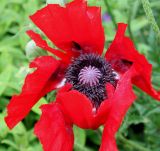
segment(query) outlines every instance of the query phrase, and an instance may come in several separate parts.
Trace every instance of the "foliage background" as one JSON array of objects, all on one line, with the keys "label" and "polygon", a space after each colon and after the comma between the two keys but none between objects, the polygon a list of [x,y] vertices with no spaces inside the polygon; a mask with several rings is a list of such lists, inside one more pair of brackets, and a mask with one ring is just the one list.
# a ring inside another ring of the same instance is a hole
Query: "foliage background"
[{"label": "foliage background", "polygon": [[[28,62],[36,56],[45,54],[40,49],[36,48],[32,42],[29,42],[29,38],[25,34],[26,29],[35,28],[28,18],[28,16],[45,5],[47,3],[43,0],[1,0],[0,5],[0,81],[0,151],[41,151],[42,149],[40,144],[33,133],[33,127],[35,123],[39,118],[40,112],[39,107],[41,103],[49,102],[54,99],[54,92],[49,94],[44,98],[41,99],[39,103],[35,106],[27,117],[15,128],[11,132],[6,126],[3,119],[6,113],[5,108],[13,94],[20,92],[24,78],[29,71],[28,66]],[[102,14],[108,13],[109,19],[103,21],[107,41],[106,42],[106,50],[115,36],[116,24],[118,22],[124,22],[129,24],[128,34],[133,40],[138,50],[146,56],[149,61],[153,64],[153,83],[156,88],[160,88],[160,39],[157,38],[158,33],[154,31],[154,25],[153,20],[150,20],[153,26],[150,25],[142,5],[141,1],[146,2],[146,0],[105,0],[88,0],[91,5],[98,5],[102,7]],[[160,151],[160,104],[135,87],[135,92],[138,97],[136,101],[130,109],[117,135],[117,141],[120,151]],[[75,151],[97,151],[99,146],[101,143],[101,136],[103,129],[102,127],[95,131],[87,130],[82,130],[74,126],[75,140]],[[151,8],[156,19],[157,24],[160,25],[160,0],[150,0]],[[48,2],[64,2],[61,0],[48,0]]]}]

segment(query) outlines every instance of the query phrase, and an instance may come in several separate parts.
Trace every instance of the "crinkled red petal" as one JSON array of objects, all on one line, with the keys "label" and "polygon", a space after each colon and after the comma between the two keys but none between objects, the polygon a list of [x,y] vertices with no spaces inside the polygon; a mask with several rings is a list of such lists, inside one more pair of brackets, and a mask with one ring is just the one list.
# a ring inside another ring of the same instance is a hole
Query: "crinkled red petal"
[{"label": "crinkled red petal", "polygon": [[64,115],[66,115],[71,121],[72,122],[78,126],[82,128],[85,128],[92,127],[93,122],[92,105],[90,101],[86,96],[75,90],[72,90],[68,92],[58,93],[56,100],[59,104],[61,104]]},{"label": "crinkled red petal", "polygon": [[39,27],[52,42],[59,48],[67,51],[72,50],[73,46],[73,42],[74,42],[80,45],[82,49],[88,52],[89,51],[95,52],[101,54],[103,50],[104,46],[104,33],[102,25],[100,12],[100,8],[96,7],[88,7],[86,1],[82,0],[76,0],[72,2],[67,4],[66,7],[62,7],[58,5],[54,4],[48,4],[47,6],[40,10],[30,17],[33,22]]},{"label": "crinkled red petal", "polygon": [[37,58],[35,60],[31,62],[30,67],[31,68],[38,68],[32,73],[27,75],[22,90],[22,92],[18,95],[13,96],[10,102],[7,107],[7,111],[8,115],[5,118],[5,120],[9,128],[12,128],[28,114],[30,110],[37,102],[40,98],[50,91],[56,88],[60,81],[61,81],[62,77],[57,77],[58,73],[59,65],[60,67],[60,62],[54,59],[53,57],[49,56],[45,56]]},{"label": "crinkled red petal", "polygon": [[57,96],[56,101],[57,103],[61,104],[62,109],[67,119],[70,119],[71,122],[80,127],[86,129],[96,129],[101,125],[105,123],[107,114],[110,107],[110,101],[107,100],[101,103],[100,110],[97,112],[95,108],[93,108],[93,106],[90,100],[83,94],[75,90],[69,90],[71,89],[71,85],[68,85],[68,84],[62,88],[59,92]]},{"label": "crinkled red petal", "polygon": [[[151,78],[152,70],[152,66],[143,55],[139,54],[139,53],[135,48],[133,43],[129,38],[125,36],[125,32],[127,25],[122,23],[121,22],[118,26],[118,30],[117,32],[114,40],[107,52],[106,55],[106,59],[110,61],[111,63],[115,62],[119,60],[124,60],[132,62],[134,67],[137,72],[137,75],[132,79],[133,83],[147,93],[154,98],[158,100],[160,100],[160,92],[158,92],[152,87]],[[123,66],[119,66],[119,70],[123,70],[124,68]]]},{"label": "crinkled red petal", "polygon": [[132,87],[131,79],[133,75],[135,72],[134,68],[131,68],[125,73],[119,81],[117,86],[113,97],[109,100],[111,104],[111,106],[108,112],[109,112],[106,118],[106,121],[102,138],[102,143],[100,149],[100,151],[118,151],[117,147],[116,146],[115,135],[122,122],[123,119],[127,111],[135,99],[136,97],[133,92]]},{"label": "crinkled red petal", "polygon": [[61,59],[63,62],[68,63],[70,62],[71,56],[68,55],[70,54],[66,54],[58,50],[54,49],[49,46],[48,45],[46,41],[42,39],[40,35],[31,30],[28,30],[27,33],[30,37],[31,38],[33,39],[37,46],[52,53]]},{"label": "crinkled red petal", "polygon": [[52,104],[44,105],[41,107],[42,111],[42,113],[41,117],[39,121],[35,126],[35,130],[34,131],[37,136],[42,144],[43,146],[44,151],[72,151],[73,147],[74,138],[72,129],[72,125],[67,124],[62,113],[60,109],[58,104],[54,103]]},{"label": "crinkled red petal", "polygon": [[109,99],[113,97],[115,91],[115,87],[111,84],[109,83],[106,84],[107,98]]},{"label": "crinkled red petal", "polygon": [[[129,88],[126,92],[126,89],[129,87],[127,81],[128,76],[124,81],[123,79],[125,78],[119,80],[117,88],[115,89],[109,84],[106,85],[106,88],[109,92],[109,98],[101,103],[101,104],[97,111],[96,110],[93,106],[90,100],[83,94],[75,90],[69,90],[71,89],[71,85],[68,85],[68,84],[61,89],[58,94],[56,100],[62,107],[62,109],[67,118],[70,119],[71,122],[82,128],[89,129],[95,129],[99,127],[101,125],[105,124],[108,115],[114,99],[116,100],[121,99],[122,99],[123,102],[126,95],[127,96],[131,93],[128,92],[131,90]],[[132,69],[132,75],[134,74]],[[124,93],[129,93],[128,95]],[[126,83],[125,81],[126,79]]]}]

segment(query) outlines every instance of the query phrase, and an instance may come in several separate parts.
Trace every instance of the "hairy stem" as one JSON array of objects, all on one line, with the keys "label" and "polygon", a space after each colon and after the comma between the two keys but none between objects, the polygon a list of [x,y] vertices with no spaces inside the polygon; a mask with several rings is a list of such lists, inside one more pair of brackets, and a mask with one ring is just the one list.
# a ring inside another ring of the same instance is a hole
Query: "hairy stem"
[{"label": "hairy stem", "polygon": [[152,27],[154,31],[157,36],[157,39],[160,44],[160,30],[154,17],[151,7],[149,0],[141,0],[144,10],[146,14],[148,20]]}]

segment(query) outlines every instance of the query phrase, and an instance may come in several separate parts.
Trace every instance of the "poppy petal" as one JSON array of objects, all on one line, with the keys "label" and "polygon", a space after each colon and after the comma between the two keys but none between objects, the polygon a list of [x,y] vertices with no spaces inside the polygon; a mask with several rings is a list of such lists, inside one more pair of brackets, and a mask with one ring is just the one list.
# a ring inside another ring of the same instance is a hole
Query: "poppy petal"
[{"label": "poppy petal", "polygon": [[72,56],[69,57],[68,53],[67,55],[64,53],[58,50],[54,49],[49,46],[48,45],[46,41],[42,39],[40,35],[31,30],[28,30],[27,33],[30,37],[32,39],[33,39],[37,46],[52,53],[53,54],[62,59],[62,61],[67,62],[65,63],[69,63],[69,61],[71,57]]},{"label": "poppy petal", "polygon": [[109,112],[109,110],[111,106],[111,100],[114,95],[115,89],[115,88],[112,84],[108,83],[106,85],[107,99],[105,100],[101,103],[99,108],[98,108],[95,120],[95,126],[97,122],[99,125],[104,125],[105,121],[106,123],[106,118]]},{"label": "poppy petal", "polygon": [[52,104],[44,105],[41,107],[42,111],[42,113],[41,117],[39,121],[35,126],[35,127],[34,131],[37,136],[42,144],[44,149],[44,151],[72,151],[73,147],[74,135],[73,137],[72,125],[68,124],[65,120],[58,104],[54,103]]},{"label": "poppy petal", "polygon": [[78,44],[83,50],[96,52],[100,54],[102,53],[104,46],[104,33],[102,25],[100,12],[100,8],[96,7],[88,7],[86,1],[82,0],[76,0],[70,3],[69,3],[64,7],[62,7],[56,4],[49,4],[41,10],[37,11],[34,15],[30,16],[31,20],[39,27],[52,42],[59,48],[67,51],[72,50],[73,46],[74,43]]},{"label": "poppy petal", "polygon": [[21,92],[20,95],[16,95],[12,97],[10,102],[7,107],[7,111],[8,115],[5,118],[5,120],[9,128],[11,129],[28,114],[30,110],[37,102],[40,98],[50,91],[56,88],[56,86],[60,81],[60,79],[58,77],[57,80],[55,75],[54,77],[55,73],[57,76],[57,70],[60,64],[61,63],[53,58],[54,57],[48,56],[45,56],[37,58],[35,60],[31,62],[30,67],[31,68],[38,68],[32,73],[27,75]]},{"label": "poppy petal", "polygon": [[67,115],[68,117],[73,123],[82,128],[85,128],[92,127],[93,121],[92,121],[93,119],[92,106],[91,102],[86,96],[75,90],[72,90],[68,92],[58,93],[56,100],[59,104],[61,104],[64,115]]},{"label": "poppy petal", "polygon": [[[88,52],[93,52],[93,51],[101,55],[104,48],[104,43],[105,39],[104,34],[104,30],[102,25],[101,14],[101,9],[98,7],[89,7],[87,6],[87,2],[84,0],[76,0],[69,4],[67,4],[67,7],[66,7],[69,14],[69,19],[72,25],[73,37],[74,41],[79,44],[82,48],[83,49]],[[84,33],[86,33],[85,35],[84,37]]]},{"label": "poppy petal", "polygon": [[137,74],[132,80],[134,84],[147,93],[154,98],[158,100],[160,100],[160,92],[157,92],[153,87],[151,82],[152,66],[143,55],[140,54],[135,48],[133,43],[129,38],[125,36],[125,33],[127,25],[122,23],[119,23],[118,26],[118,30],[117,32],[114,40],[107,52],[106,55],[106,59],[110,61],[112,64],[114,61],[114,65],[116,62],[120,62],[124,60],[125,60],[126,64],[125,66],[123,65],[119,66],[119,70],[121,70],[125,69],[125,71],[129,69],[130,65],[128,64],[133,63],[133,64],[134,67],[137,72]]},{"label": "poppy petal", "polygon": [[130,70],[125,73],[119,81],[113,97],[110,101],[111,101],[111,105],[108,116],[106,117],[106,121],[103,133],[102,139],[102,143],[100,149],[100,151],[118,151],[117,147],[116,146],[115,135],[122,122],[125,115],[127,111],[132,104],[136,97],[133,92],[132,87],[131,78],[135,72],[134,68],[131,68]]}]

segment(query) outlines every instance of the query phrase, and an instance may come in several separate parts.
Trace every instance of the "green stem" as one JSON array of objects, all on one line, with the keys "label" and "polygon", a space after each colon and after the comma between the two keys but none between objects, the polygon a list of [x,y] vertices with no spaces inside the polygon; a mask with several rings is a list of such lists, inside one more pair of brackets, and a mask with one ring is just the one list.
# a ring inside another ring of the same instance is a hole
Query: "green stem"
[{"label": "green stem", "polygon": [[77,150],[82,151],[90,151],[90,149],[86,148],[83,147],[85,146],[82,146],[77,143],[74,144],[75,148],[77,148]]},{"label": "green stem", "polygon": [[149,0],[141,0],[144,10],[146,14],[147,18],[153,29],[157,36],[157,39],[159,43],[160,41],[160,30],[157,24],[153,14]]},{"label": "green stem", "polygon": [[135,18],[138,11],[140,2],[138,1],[133,1],[135,2],[131,3],[130,7],[128,9],[128,31],[131,38],[136,45],[135,41],[134,36],[131,29],[133,28],[131,28],[132,26],[132,20]]},{"label": "green stem", "polygon": [[132,11],[130,11],[128,21],[128,29],[130,37],[133,41],[134,43],[134,39],[133,34],[131,28],[131,19],[132,19],[131,15],[130,15]]},{"label": "green stem", "polygon": [[119,134],[118,137],[120,140],[121,141],[126,144],[130,146],[136,150],[137,151],[150,151],[150,150],[135,142],[130,140],[126,139],[123,135]]},{"label": "green stem", "polygon": [[111,17],[113,23],[115,27],[116,28],[117,28],[117,24],[113,13],[112,14],[112,10],[108,2],[108,0],[104,0],[104,2],[108,11],[108,12]]}]

